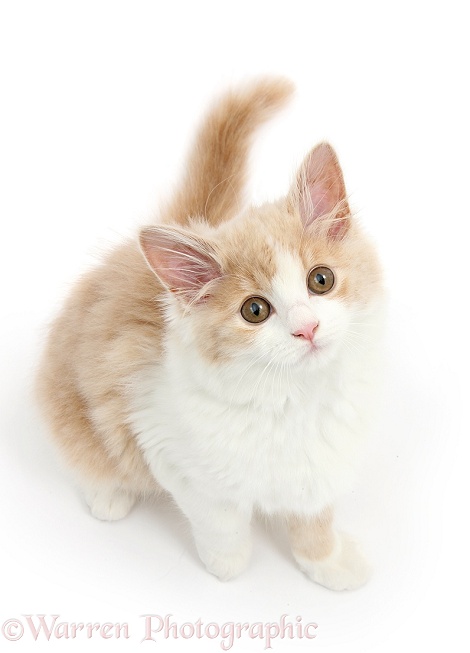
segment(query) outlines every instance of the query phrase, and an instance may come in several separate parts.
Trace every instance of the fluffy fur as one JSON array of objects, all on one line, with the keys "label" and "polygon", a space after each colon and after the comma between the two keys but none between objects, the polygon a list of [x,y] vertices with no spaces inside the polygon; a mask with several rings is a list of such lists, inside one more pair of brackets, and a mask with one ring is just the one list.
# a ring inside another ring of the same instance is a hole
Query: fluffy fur
[{"label": "fluffy fur", "polygon": [[[78,283],[50,331],[38,381],[39,397],[54,438],[80,481],[94,517],[115,520],[126,515],[137,497],[166,490],[190,521],[198,552],[209,571],[226,580],[239,573],[247,565],[251,551],[250,522],[254,511],[286,517],[294,556],[309,578],[335,590],[358,587],[367,579],[367,566],[351,540],[334,530],[332,502],[350,486],[360,445],[371,417],[382,319],[381,273],[374,250],[350,213],[340,167],[331,146],[321,143],[306,157],[287,198],[239,213],[249,145],[255,129],[286,101],[293,89],[288,81],[267,78],[223,97],[212,109],[198,133],[181,186],[163,212],[160,223],[142,230],[138,240],[124,243]],[[268,319],[258,325],[244,321],[239,309],[252,296],[265,298],[273,308]],[[334,271],[335,285],[324,295],[310,293],[307,284],[308,271],[321,264]]]}]

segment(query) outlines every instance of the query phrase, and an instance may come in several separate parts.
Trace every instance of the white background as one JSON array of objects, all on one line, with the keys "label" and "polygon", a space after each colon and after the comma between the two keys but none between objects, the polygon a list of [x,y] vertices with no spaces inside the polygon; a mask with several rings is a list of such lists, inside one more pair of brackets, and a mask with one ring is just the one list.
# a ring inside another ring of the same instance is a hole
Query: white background
[{"label": "white background", "polygon": [[[368,2],[308,1],[196,2],[43,2],[2,2],[0,12],[1,119],[0,168],[0,275],[2,292],[0,330],[0,481],[1,487],[0,622],[27,614],[59,614],[62,621],[129,622],[130,640],[99,638],[34,642],[28,630],[15,645],[1,637],[0,650],[219,651],[220,640],[174,639],[140,643],[144,633],[141,613],[172,614],[177,622],[277,622],[283,614],[318,623],[317,639],[274,640],[273,651],[467,651],[469,450],[463,412],[469,394],[467,373],[469,168],[468,31],[463,2]],[[197,558],[185,521],[169,504],[139,505],[124,521],[110,524],[94,521],[56,459],[30,392],[46,322],[54,315],[73,280],[109,245],[152,219],[177,178],[194,127],[211,98],[229,84],[266,71],[291,76],[299,89],[294,104],[261,132],[254,150],[250,194],[257,202],[284,194],[303,155],[320,139],[329,139],[338,150],[352,204],[381,252],[390,292],[388,347],[390,358],[382,415],[355,490],[338,504],[338,524],[359,538],[376,571],[368,586],[352,593],[335,593],[310,583],[293,565],[283,532],[275,525],[256,524],[254,557],[247,572],[224,585],[205,572]],[[233,651],[262,651],[265,643],[245,637],[233,645]]]}]

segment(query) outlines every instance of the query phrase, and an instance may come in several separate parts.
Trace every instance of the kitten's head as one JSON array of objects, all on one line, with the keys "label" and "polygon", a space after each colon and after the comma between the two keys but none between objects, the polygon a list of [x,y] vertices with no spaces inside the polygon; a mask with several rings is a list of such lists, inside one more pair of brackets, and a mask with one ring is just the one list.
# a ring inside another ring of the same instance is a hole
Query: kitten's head
[{"label": "kitten's head", "polygon": [[167,290],[174,329],[179,330],[182,340],[197,348],[209,360],[223,362],[251,358],[263,366],[275,359],[289,364],[319,366],[334,358],[341,346],[354,347],[375,300],[380,295],[381,277],[375,254],[350,213],[341,170],[334,152],[328,144],[321,144],[312,151],[302,165],[293,188],[287,197],[277,203],[251,209],[244,214],[213,229],[201,220],[194,220],[189,231],[178,227],[160,226],[145,229],[141,234],[141,247],[148,263]]}]

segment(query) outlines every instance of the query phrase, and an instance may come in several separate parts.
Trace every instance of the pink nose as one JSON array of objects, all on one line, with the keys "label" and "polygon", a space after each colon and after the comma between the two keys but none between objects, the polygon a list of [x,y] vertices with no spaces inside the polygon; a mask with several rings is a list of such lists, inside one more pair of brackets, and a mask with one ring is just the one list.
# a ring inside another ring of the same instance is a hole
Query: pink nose
[{"label": "pink nose", "polygon": [[311,341],[313,341],[314,335],[319,323],[317,321],[313,321],[303,326],[294,332],[292,335]]}]

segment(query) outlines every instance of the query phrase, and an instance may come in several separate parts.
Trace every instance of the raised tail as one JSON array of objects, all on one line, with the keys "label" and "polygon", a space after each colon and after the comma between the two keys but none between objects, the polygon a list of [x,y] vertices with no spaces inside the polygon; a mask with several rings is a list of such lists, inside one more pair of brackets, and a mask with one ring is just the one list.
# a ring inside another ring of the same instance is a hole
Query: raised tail
[{"label": "raised tail", "polygon": [[232,91],[222,96],[206,116],[198,132],[187,162],[186,172],[181,183],[164,214],[166,220],[183,225],[187,224],[191,217],[202,217],[210,224],[214,226],[232,217],[237,209],[244,186],[247,169],[248,154],[254,132],[278,109],[282,107],[293,93],[294,88],[291,82],[283,78],[268,78],[257,80],[237,90]]}]

